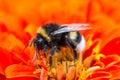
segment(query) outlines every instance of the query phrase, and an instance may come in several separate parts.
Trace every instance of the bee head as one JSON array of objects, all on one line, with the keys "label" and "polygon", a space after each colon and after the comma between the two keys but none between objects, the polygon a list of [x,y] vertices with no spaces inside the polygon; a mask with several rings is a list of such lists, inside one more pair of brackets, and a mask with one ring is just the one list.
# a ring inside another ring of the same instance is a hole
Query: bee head
[{"label": "bee head", "polygon": [[37,34],[35,38],[34,37],[32,44],[33,42],[34,47],[39,50],[42,49],[43,49],[43,45],[44,41],[43,37],[40,36],[40,34]]},{"label": "bee head", "polygon": [[[39,30],[38,28],[37,34],[41,35],[41,36],[45,38],[43,39],[46,39],[49,43],[51,40],[46,31],[44,28],[39,27]],[[38,37],[39,37],[39,36],[38,35]]]}]

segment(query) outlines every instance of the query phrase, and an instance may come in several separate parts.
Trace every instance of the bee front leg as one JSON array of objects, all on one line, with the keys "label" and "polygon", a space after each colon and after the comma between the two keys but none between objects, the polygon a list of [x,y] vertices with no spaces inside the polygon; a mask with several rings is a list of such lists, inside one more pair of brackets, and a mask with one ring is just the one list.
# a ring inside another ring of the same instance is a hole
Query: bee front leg
[{"label": "bee front leg", "polygon": [[38,55],[38,49],[36,43],[35,46],[35,53],[37,60],[39,56]]},{"label": "bee front leg", "polygon": [[38,61],[39,56],[38,55],[38,49],[36,44],[34,44],[35,48],[35,53],[31,62],[34,63],[37,59]]},{"label": "bee front leg", "polygon": [[46,44],[43,49],[44,53],[45,58],[46,57],[46,53],[48,46]]},{"label": "bee front leg", "polygon": [[52,57],[57,49],[57,46],[53,46],[50,52],[50,56],[49,61],[50,67],[52,64]]}]

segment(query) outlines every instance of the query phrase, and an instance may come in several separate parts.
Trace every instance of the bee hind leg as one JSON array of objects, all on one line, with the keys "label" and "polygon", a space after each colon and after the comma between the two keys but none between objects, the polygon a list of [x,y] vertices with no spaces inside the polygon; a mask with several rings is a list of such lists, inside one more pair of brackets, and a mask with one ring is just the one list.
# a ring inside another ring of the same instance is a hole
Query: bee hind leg
[{"label": "bee hind leg", "polygon": [[76,42],[67,37],[66,36],[66,41],[68,45],[73,51],[74,59],[74,64],[75,62],[78,57],[78,55],[76,49],[76,44],[77,46]]}]

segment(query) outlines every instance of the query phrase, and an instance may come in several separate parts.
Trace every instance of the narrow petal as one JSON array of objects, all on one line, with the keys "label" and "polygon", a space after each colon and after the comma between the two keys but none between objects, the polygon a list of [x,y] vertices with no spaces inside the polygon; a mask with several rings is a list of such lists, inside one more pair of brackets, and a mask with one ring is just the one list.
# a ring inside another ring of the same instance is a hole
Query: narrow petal
[{"label": "narrow petal", "polygon": [[95,72],[88,77],[87,79],[90,80],[109,80],[111,78],[111,74],[109,72],[101,71],[97,71],[99,72]]},{"label": "narrow petal", "polygon": [[59,65],[57,65],[57,69],[56,72],[57,76],[57,80],[63,80],[63,79],[65,76],[65,70],[63,66]]},{"label": "narrow petal", "polygon": [[115,61],[119,61],[120,59],[120,57],[119,56],[115,54],[116,55],[112,55],[106,56],[106,57],[101,59],[101,62],[103,62],[105,66],[106,66],[111,63]]},{"label": "narrow petal", "polygon": [[[89,56],[93,53],[99,52],[99,48],[101,41],[100,39],[97,39],[93,41],[91,47],[90,45],[89,49],[86,50],[83,56],[84,59]],[[89,44],[88,43],[88,45],[89,45]]]},{"label": "narrow petal", "polygon": [[71,67],[68,72],[67,77],[68,80],[74,80],[75,78],[76,71],[75,67]]},{"label": "narrow petal", "polygon": [[110,72],[112,75],[111,79],[113,80],[117,80],[120,79],[120,65],[114,65],[112,66],[111,66],[105,69],[105,71]]},{"label": "narrow petal", "polygon": [[41,71],[40,76],[40,80],[47,80],[48,78],[48,71],[46,69],[42,68]]},{"label": "narrow petal", "polygon": [[100,66],[102,70],[105,66],[104,63],[100,61],[96,62],[91,66]]}]

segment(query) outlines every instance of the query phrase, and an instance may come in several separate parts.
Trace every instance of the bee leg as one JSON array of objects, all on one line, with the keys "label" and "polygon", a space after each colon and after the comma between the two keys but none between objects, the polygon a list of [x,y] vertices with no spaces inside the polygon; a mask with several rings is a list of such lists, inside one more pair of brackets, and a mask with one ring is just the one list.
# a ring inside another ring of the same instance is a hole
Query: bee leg
[{"label": "bee leg", "polygon": [[35,49],[36,53],[35,51],[36,57],[38,60],[38,49],[36,43],[35,45]]},{"label": "bee leg", "polygon": [[75,62],[75,61],[77,58],[78,57],[76,49],[76,45],[77,45],[74,41],[67,37],[66,36],[66,41],[68,45],[68,47],[69,45],[71,49],[72,48],[74,55],[74,64]]},{"label": "bee leg", "polygon": [[43,49],[44,53],[45,58],[46,57],[46,53],[48,46],[46,44]]},{"label": "bee leg", "polygon": [[50,67],[52,64],[52,57],[54,54],[57,48],[57,46],[53,46],[51,50],[50,55],[49,61]]},{"label": "bee leg", "polygon": [[31,62],[34,63],[37,59],[38,61],[39,56],[38,55],[38,49],[36,44],[34,44],[35,48],[35,53]]},{"label": "bee leg", "polygon": [[77,59],[78,55],[77,56],[77,52],[74,48],[73,50],[74,54],[74,61]]}]

